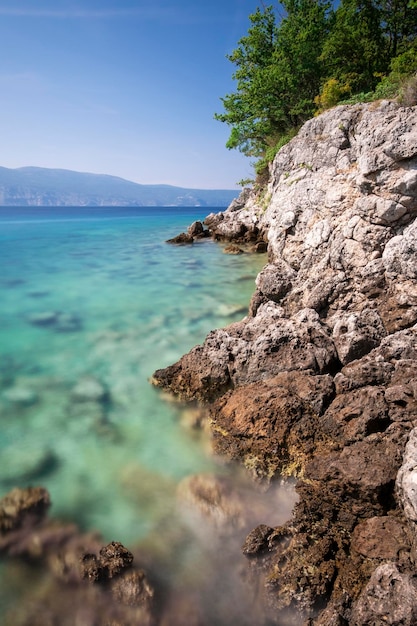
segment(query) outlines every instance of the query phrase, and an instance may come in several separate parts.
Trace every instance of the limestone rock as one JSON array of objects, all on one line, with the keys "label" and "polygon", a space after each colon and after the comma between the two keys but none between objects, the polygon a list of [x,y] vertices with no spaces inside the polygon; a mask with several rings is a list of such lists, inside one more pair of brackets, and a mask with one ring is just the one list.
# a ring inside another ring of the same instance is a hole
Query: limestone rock
[{"label": "limestone rock", "polygon": [[396,481],[397,496],[407,519],[414,525],[417,524],[417,428],[414,428],[411,432],[406,447],[402,465],[398,473]]},{"label": "limestone rock", "polygon": [[392,626],[411,626],[416,623],[417,615],[417,587],[410,574],[402,574],[394,563],[386,563],[379,566],[374,572],[367,586],[363,591],[352,612],[352,618],[350,623],[354,626],[373,626],[377,624],[388,624]]},{"label": "limestone rock", "polygon": [[154,373],[152,383],[165,387],[184,397],[210,400],[215,398],[232,387],[250,383],[273,376],[282,371],[302,370],[325,373],[331,370],[337,359],[336,352],[332,339],[316,313],[312,310],[302,310],[292,319],[284,318],[282,309],[272,301],[259,306],[256,316],[231,325],[225,329],[211,332],[203,345],[195,348],[174,365]]},{"label": "limestone rock", "polygon": [[274,264],[267,264],[258,275],[256,280],[256,284],[259,290],[267,299],[279,302],[290,290],[292,286],[292,281],[294,280],[296,273],[289,265],[284,262],[277,262]]},{"label": "limestone rock", "polygon": [[393,101],[336,107],[308,121],[294,138],[276,154],[265,189],[246,191],[225,211],[207,216],[205,223],[213,239],[237,244],[261,241],[268,247],[268,263],[258,275],[247,318],[209,334],[205,340],[173,365],[154,374],[153,383],[186,398],[209,404],[215,450],[244,464],[255,478],[267,482],[283,472],[298,476],[297,491],[299,498],[290,521],[282,527],[257,526],[245,545],[249,571],[270,610],[271,623],[334,625],[413,624],[417,622],[415,578],[417,503],[417,107],[402,107]]}]

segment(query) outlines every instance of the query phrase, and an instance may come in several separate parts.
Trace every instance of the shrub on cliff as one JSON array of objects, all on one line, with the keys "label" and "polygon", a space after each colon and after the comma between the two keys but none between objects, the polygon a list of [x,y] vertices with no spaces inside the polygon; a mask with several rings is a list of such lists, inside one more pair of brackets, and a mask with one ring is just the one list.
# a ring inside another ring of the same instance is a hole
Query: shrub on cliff
[{"label": "shrub on cliff", "polygon": [[[255,169],[259,179],[263,179],[269,163],[287,137],[314,114],[342,102],[353,102],[401,96],[404,103],[413,103],[415,88],[413,78],[417,70],[417,1],[411,0],[342,0],[336,9],[331,9],[331,3],[324,0],[283,0],[277,10],[272,6],[261,8],[248,17],[251,24],[247,35],[239,40],[237,49],[227,58],[237,67],[233,77],[237,82],[236,91],[222,98],[224,112],[214,114],[217,120],[227,123],[232,128],[226,147],[238,149],[246,155],[257,159]],[[284,17],[278,13],[284,8]]]}]

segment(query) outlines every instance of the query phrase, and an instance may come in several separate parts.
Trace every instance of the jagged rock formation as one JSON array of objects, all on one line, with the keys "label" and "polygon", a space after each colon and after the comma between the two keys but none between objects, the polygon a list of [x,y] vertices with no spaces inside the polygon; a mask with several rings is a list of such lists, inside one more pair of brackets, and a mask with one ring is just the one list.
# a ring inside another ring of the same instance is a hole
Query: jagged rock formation
[{"label": "jagged rock formation", "polygon": [[26,489],[15,488],[0,500],[0,554],[24,560],[31,564],[29,577],[43,581],[41,585],[35,586],[27,592],[31,601],[19,603],[2,617],[4,626],[38,626],[47,624],[53,626],[72,626],[76,624],[111,624],[115,626],[125,626],[132,624],[151,626],[155,623],[154,591],[144,571],[133,566],[133,555],[119,542],[114,541],[104,546],[99,536],[93,533],[81,533],[75,525],[48,519],[47,514],[50,504],[49,492],[41,487],[30,487]]},{"label": "jagged rock formation", "polygon": [[299,501],[287,525],[273,529],[264,525],[252,533],[244,547],[253,580],[260,584],[272,623],[327,625],[359,624],[415,624],[417,612],[417,585],[414,573],[416,511],[414,477],[417,460],[415,434],[417,411],[417,107],[400,108],[395,102],[385,101],[362,105],[337,107],[306,123],[295,138],[280,150],[272,164],[267,189],[246,192],[223,213],[208,216],[205,223],[214,239],[242,242],[267,241],[270,261],[259,275],[247,318],[228,327],[211,332],[202,346],[195,347],[177,363],[154,374],[153,382],[184,398],[209,403],[215,448],[226,456],[242,461],[258,480],[269,481],[281,473],[298,476]]}]

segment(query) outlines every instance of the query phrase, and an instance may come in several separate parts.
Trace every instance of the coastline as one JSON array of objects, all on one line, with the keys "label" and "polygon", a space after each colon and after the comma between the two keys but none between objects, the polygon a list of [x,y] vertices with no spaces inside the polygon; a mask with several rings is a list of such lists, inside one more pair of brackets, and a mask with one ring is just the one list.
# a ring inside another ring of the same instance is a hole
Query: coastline
[{"label": "coastline", "polygon": [[266,484],[283,474],[296,477],[299,500],[288,523],[274,528],[262,525],[252,530],[243,549],[252,585],[259,587],[271,623],[328,625],[389,623],[413,624],[417,614],[417,595],[414,582],[416,504],[412,485],[417,464],[415,436],[417,421],[417,132],[417,107],[402,108],[390,101],[370,104],[337,107],[306,123],[295,138],[280,150],[271,167],[268,186],[262,190],[246,191],[223,213],[207,216],[205,223],[213,239],[241,244],[261,239],[268,243],[269,262],[259,275],[247,316],[242,321],[210,333],[202,346],[197,346],[170,367],[155,372],[152,382],[185,400],[198,401],[209,410],[215,450],[243,464],[257,481]]},{"label": "coastline", "polygon": [[[413,626],[417,615],[417,593],[414,580],[416,507],[414,489],[417,461],[417,108],[401,108],[391,102],[337,108],[309,121],[273,161],[268,187],[245,192],[223,213],[207,215],[204,226],[190,226],[187,244],[200,236],[231,243],[230,253],[268,249],[268,262],[256,278],[256,288],[244,319],[210,332],[205,340],[172,365],[155,372],[151,382],[190,406],[194,425],[200,420],[196,405],[210,426],[214,448],[220,459],[238,461],[280,514],[285,508],[271,496],[280,480],[296,480],[297,503],[282,523],[266,518],[250,530],[241,549],[235,544],[242,521],[251,509],[237,498],[235,487],[223,480],[201,475],[192,478],[181,488],[181,503],[214,524],[211,534],[236,549],[236,575],[245,587],[244,601],[227,596],[242,624],[301,626],[359,626],[387,623]],[[132,552],[118,541],[104,542],[94,533],[82,533],[72,524],[48,519],[50,496],[44,488],[15,489],[0,500],[0,549],[14,558],[31,561],[27,576],[46,568],[52,579],[34,599],[33,612],[22,613],[18,626],[34,626],[60,614],[59,626],[74,626],[74,603],[81,618],[115,625],[174,626],[177,622],[210,626],[210,615],[184,582],[177,596],[170,595],[161,567],[163,555],[152,564],[152,555],[141,548]],[[171,541],[187,544],[186,536],[164,529]],[[205,535],[209,526],[201,523],[200,531]]]}]

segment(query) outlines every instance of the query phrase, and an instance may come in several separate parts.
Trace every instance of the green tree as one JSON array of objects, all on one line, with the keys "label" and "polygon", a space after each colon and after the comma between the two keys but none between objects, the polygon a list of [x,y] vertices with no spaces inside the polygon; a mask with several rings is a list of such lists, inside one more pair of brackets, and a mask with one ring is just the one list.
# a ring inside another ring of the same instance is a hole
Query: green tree
[{"label": "green tree", "polygon": [[389,62],[388,49],[382,26],[382,10],[370,0],[342,0],[335,13],[329,36],[325,41],[321,58],[324,65],[327,79],[336,79],[341,86],[348,87],[353,94],[362,91],[370,91],[374,89],[379,80],[379,76],[387,71]]},{"label": "green tree", "polygon": [[228,58],[237,68],[233,76],[237,83],[236,91],[222,98],[224,113],[215,114],[215,118],[232,126],[227,148],[237,148],[246,155],[262,158],[290,130],[310,117],[314,109],[314,97],[318,92],[321,75],[319,58],[324,40],[327,34],[327,16],[330,5],[322,0],[283,0],[282,4],[287,13],[280,24],[276,24],[276,15],[272,6],[257,11],[249,17],[251,24],[247,35],[238,42],[238,47]]},{"label": "green tree", "polygon": [[380,4],[382,25],[383,31],[387,40],[389,58],[392,58],[404,52],[410,46],[417,36],[417,2],[410,2],[410,0],[381,0]]},{"label": "green tree", "polygon": [[249,156],[260,156],[260,146],[265,144],[274,132],[275,119],[277,115],[271,95],[271,87],[269,77],[271,61],[276,39],[275,16],[271,6],[262,11],[259,9],[249,17],[251,24],[247,35],[238,42],[238,47],[232,54],[227,57],[237,68],[232,78],[237,82],[236,92],[221,98],[225,112],[215,114],[215,118],[231,126],[231,133],[227,144],[227,148],[237,148]]},{"label": "green tree", "polygon": [[287,119],[287,126],[294,127],[311,117],[314,112],[314,99],[319,90],[322,74],[322,65],[320,58],[324,43],[328,35],[329,24],[330,4],[319,0],[283,0],[282,4],[286,10],[287,14],[280,24],[274,56],[273,63],[276,79],[276,94],[282,101],[285,108]]}]

